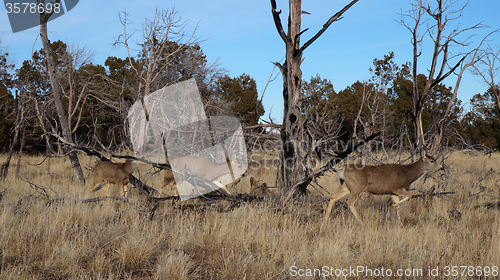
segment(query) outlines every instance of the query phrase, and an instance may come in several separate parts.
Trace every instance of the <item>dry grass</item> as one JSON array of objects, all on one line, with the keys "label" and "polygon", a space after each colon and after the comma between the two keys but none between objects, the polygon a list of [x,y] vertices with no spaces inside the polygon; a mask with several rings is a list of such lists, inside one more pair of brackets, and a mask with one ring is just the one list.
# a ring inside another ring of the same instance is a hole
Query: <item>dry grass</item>
[{"label": "dry grass", "polygon": [[[389,206],[386,211],[383,206],[389,196],[363,195],[356,204],[366,224],[360,226],[341,202],[335,210],[328,225],[320,231],[323,212],[327,202],[318,202],[314,190],[312,196],[295,200],[279,211],[274,208],[272,200],[259,203],[244,203],[232,211],[222,212],[210,207],[202,207],[192,201],[161,204],[153,220],[148,219],[151,207],[137,192],[132,192],[132,202],[110,201],[89,204],[78,202],[86,196],[86,187],[78,185],[73,179],[69,162],[64,159],[52,159],[37,167],[28,164],[42,161],[41,157],[24,157],[21,169],[21,180],[14,177],[15,164],[11,165],[10,173],[6,180],[0,181],[0,191],[4,192],[0,207],[0,279],[255,279],[293,279],[295,272],[308,273],[306,269],[345,268],[360,266],[376,269],[391,269],[395,275],[397,269],[421,269],[426,275],[429,268],[439,267],[441,274],[433,279],[444,278],[444,266],[500,266],[500,225],[498,211],[473,207],[481,203],[499,200],[500,153],[489,156],[454,153],[447,161],[447,173],[419,180],[414,187],[424,189],[436,186],[437,192],[455,191],[447,196],[437,196],[425,205],[419,197],[401,205],[399,212]],[[142,165],[134,174],[155,187],[159,185],[162,174],[151,175],[151,170]],[[332,194],[339,186],[338,177],[335,173],[318,181]],[[273,186],[275,171],[254,171],[252,175]],[[247,177],[236,189],[240,192],[249,192]],[[449,213],[453,208],[463,213],[460,220],[450,218]],[[93,161],[82,156],[82,165],[93,165]],[[85,170],[86,180],[91,182],[91,170]],[[60,199],[47,204],[47,196]],[[353,275],[342,278],[357,279]],[[37,185],[31,187],[27,180]],[[2,154],[0,163],[6,158]],[[419,279],[423,277],[404,277]]]}]

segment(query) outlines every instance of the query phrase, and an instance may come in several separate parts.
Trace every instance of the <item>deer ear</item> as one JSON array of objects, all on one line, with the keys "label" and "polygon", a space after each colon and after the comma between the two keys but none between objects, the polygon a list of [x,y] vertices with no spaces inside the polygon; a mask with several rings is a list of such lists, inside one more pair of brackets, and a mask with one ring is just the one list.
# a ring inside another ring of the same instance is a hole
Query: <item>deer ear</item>
[{"label": "deer ear", "polygon": [[420,154],[422,158],[426,158],[426,153],[424,149],[423,148],[420,152]]}]

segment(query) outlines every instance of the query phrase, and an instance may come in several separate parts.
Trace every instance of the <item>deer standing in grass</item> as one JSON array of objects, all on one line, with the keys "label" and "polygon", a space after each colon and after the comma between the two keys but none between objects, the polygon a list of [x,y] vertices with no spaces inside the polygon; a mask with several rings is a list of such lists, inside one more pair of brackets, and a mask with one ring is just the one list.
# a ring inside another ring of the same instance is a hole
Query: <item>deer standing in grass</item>
[{"label": "deer standing in grass", "polygon": [[[128,197],[128,191],[127,186],[130,177],[134,170],[134,165],[132,160],[127,159],[124,163],[114,163],[107,161],[101,161],[97,163],[94,169],[94,179],[92,184],[89,189],[89,194],[98,190],[105,184],[108,184],[107,191],[108,196],[109,194],[109,184],[111,183],[115,184],[121,188],[123,197]],[[99,184],[98,188],[95,186]]]},{"label": "deer standing in grass", "polygon": [[[374,166],[367,165],[360,168],[352,165],[348,165],[340,172],[341,189],[330,197],[329,203],[323,223],[324,225],[328,220],[335,202],[345,196],[351,194],[347,202],[350,209],[359,222],[363,223],[361,218],[355,208],[354,205],[360,194],[364,192],[368,192],[375,195],[381,195],[388,194],[392,195],[393,202],[393,206],[398,206],[403,202],[409,199],[411,196],[408,190],[411,184],[426,173],[440,170],[444,168],[431,157],[427,156],[423,153],[421,158],[414,163],[406,165],[394,164],[390,164]],[[405,197],[400,201],[398,196]]]}]

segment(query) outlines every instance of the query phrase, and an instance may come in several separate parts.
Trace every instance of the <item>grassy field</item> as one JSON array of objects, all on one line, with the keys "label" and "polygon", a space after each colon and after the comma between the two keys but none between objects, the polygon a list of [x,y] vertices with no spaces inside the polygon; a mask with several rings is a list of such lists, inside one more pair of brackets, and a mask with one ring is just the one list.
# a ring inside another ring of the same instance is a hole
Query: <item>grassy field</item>
[{"label": "grassy field", "polygon": [[[326,191],[312,188],[310,196],[297,198],[281,209],[276,209],[274,199],[270,197],[261,202],[242,203],[226,212],[231,201],[221,201],[209,206],[198,201],[162,202],[151,220],[150,212],[153,207],[137,191],[133,190],[130,202],[109,200],[96,203],[81,203],[87,196],[87,186],[80,186],[74,181],[69,162],[66,158],[53,158],[42,163],[43,157],[24,157],[20,167],[20,178],[15,178],[16,158],[12,161],[8,178],[0,181],[0,190],[3,194],[0,204],[0,279],[302,279],[329,279],[336,275],[338,279],[370,279],[383,275],[390,279],[450,279],[455,273],[465,279],[480,274],[489,275],[486,279],[498,279],[500,262],[500,217],[498,211],[474,206],[487,202],[499,201],[500,187],[500,154],[487,155],[455,152],[446,161],[447,170],[419,180],[412,187],[425,190],[436,186],[435,193],[454,192],[446,195],[437,195],[427,199],[415,198],[401,205],[399,211],[392,207],[386,206],[389,196],[362,195],[356,206],[364,220],[364,225],[359,224],[346,207],[345,198],[337,204],[327,225],[322,229],[321,224],[327,202],[318,197]],[[253,170],[232,192],[249,193],[249,176],[271,186],[275,185],[275,170]],[[161,173],[152,176],[153,170],[141,165],[134,174],[149,185],[157,188],[161,179]],[[332,194],[340,187],[337,172],[319,179],[318,183]],[[94,166],[95,160],[79,155],[88,181],[92,180],[90,167]],[[450,216],[452,210],[460,210],[461,218]],[[101,190],[93,195],[100,196],[106,194]],[[0,163],[4,162],[6,155],[0,155]],[[416,189],[411,194],[421,194]]]}]

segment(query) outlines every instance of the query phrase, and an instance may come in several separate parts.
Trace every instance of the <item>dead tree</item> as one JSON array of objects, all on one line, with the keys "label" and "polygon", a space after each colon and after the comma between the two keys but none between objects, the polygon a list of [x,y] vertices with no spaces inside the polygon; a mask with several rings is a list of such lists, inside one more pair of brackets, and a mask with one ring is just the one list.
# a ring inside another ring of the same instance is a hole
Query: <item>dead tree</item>
[{"label": "dead tree", "polygon": [[[220,74],[216,64],[206,66],[201,52],[197,51],[199,40],[195,35],[196,29],[189,33],[185,31],[186,22],[182,21],[174,9],[156,9],[153,18],[146,18],[143,24],[142,35],[142,43],[136,43],[139,50],[139,59],[135,60],[132,55],[133,45],[132,35],[128,30],[130,24],[127,13],[122,13],[119,18],[123,26],[123,30],[115,44],[124,46],[128,53],[127,58],[131,71],[137,78],[136,88],[130,88],[135,102],[141,102],[147,96],[167,85],[177,83],[195,77],[199,87],[203,89],[205,81],[211,80]],[[145,115],[148,115],[146,106],[144,105]],[[118,84],[119,81],[112,81]],[[166,157],[165,162],[169,162]]]},{"label": "dead tree", "polygon": [[[458,68],[466,58],[467,54],[452,55],[449,49],[456,46],[465,47],[469,45],[471,36],[461,39],[461,35],[465,32],[483,27],[481,23],[462,29],[458,26],[455,28],[449,26],[455,21],[461,18],[466,7],[467,3],[457,9],[453,6],[459,1],[453,0],[435,0],[437,6],[432,8],[429,0],[415,0],[412,5],[412,9],[405,14],[401,13],[400,23],[409,30],[412,35],[413,58],[412,65],[413,93],[413,110],[412,117],[415,130],[415,147],[419,150],[423,148],[425,144],[422,116],[424,105],[428,99],[433,89],[442,82]],[[427,34],[433,43],[433,49],[432,58],[428,70],[427,80],[423,90],[419,91],[417,83],[418,71],[417,73],[418,60],[421,55],[422,42]],[[453,62],[454,58],[459,60]],[[449,33],[445,32],[451,29]]]},{"label": "dead tree", "polygon": [[494,47],[490,45],[483,52],[482,58],[478,64],[474,65],[474,69],[473,73],[478,76],[480,76],[489,87],[493,95],[497,109],[500,110],[500,87],[497,80],[500,74],[499,68],[497,66],[500,61],[500,46]]},{"label": "dead tree", "polygon": [[281,131],[282,148],[281,161],[281,171],[282,183],[281,192],[282,198],[286,196],[293,190],[293,184],[303,177],[304,173],[302,163],[303,145],[303,118],[301,113],[302,107],[302,99],[301,88],[302,74],[300,66],[303,59],[302,55],[305,50],[309,46],[325,32],[332,23],[341,19],[342,14],[355,4],[358,0],[351,1],[348,5],[334,15],[324,24],[322,29],[317,33],[302,46],[300,44],[301,35],[308,29],[301,30],[301,16],[303,12],[301,6],[301,0],[289,0],[289,6],[288,29],[286,33],[283,27],[280,17],[281,10],[277,10],[276,0],[271,0],[272,14],[276,28],[286,47],[286,59],[283,64],[276,62],[273,63],[280,69],[283,80],[283,90],[284,108],[283,121]]},{"label": "dead tree", "polygon": [[[195,35],[196,28],[191,34],[184,31],[186,25],[177,14],[176,9],[156,9],[153,19],[146,18],[143,25],[142,36],[143,43],[138,44],[139,52],[141,63],[134,63],[131,51],[133,47],[131,43],[133,32],[131,35],[128,30],[129,22],[127,13],[120,14],[120,20],[123,26],[123,32],[115,43],[115,45],[121,45],[125,47],[128,53],[127,59],[133,72],[137,77],[139,81],[136,91],[136,101],[165,86],[166,83],[173,84],[189,78],[187,72],[193,72],[197,70],[189,68],[189,71],[184,71],[179,79],[165,81],[163,76],[170,68],[175,69],[175,58],[192,47],[199,42]],[[190,54],[189,59],[189,63],[203,59],[196,54]],[[196,69],[201,71],[205,71],[208,69]],[[188,64],[188,60],[183,62]],[[202,75],[208,73],[200,73]],[[186,65],[183,67],[190,67]]]},{"label": "dead tree", "polygon": [[[492,32],[483,38],[480,44],[473,50],[468,54],[469,58],[461,64],[460,69],[457,75],[457,79],[453,91],[452,96],[447,105],[446,109],[444,113],[441,117],[437,124],[437,130],[434,136],[431,153],[436,154],[440,151],[444,134],[445,125],[449,120],[452,114],[452,109],[455,104],[462,77],[465,71],[470,67],[474,67],[474,69],[477,69],[476,64],[484,59],[486,56],[485,52],[481,49],[483,44]],[[498,93],[498,87],[497,90]]]},{"label": "dead tree", "polygon": [[[52,49],[47,34],[47,23],[54,10],[53,8],[48,14],[44,11],[40,13],[40,37],[42,41],[45,57],[46,55],[47,69],[48,75],[49,75],[53,98],[60,123],[63,137],[68,143],[73,143],[73,140],[67,114],[62,101],[61,90],[56,75],[56,67]],[[75,151],[71,151],[69,155],[75,177],[78,182],[83,185],[86,183],[78,157]],[[39,0],[40,4],[44,5],[44,0]],[[56,0],[54,4],[60,4],[60,0]]]}]

